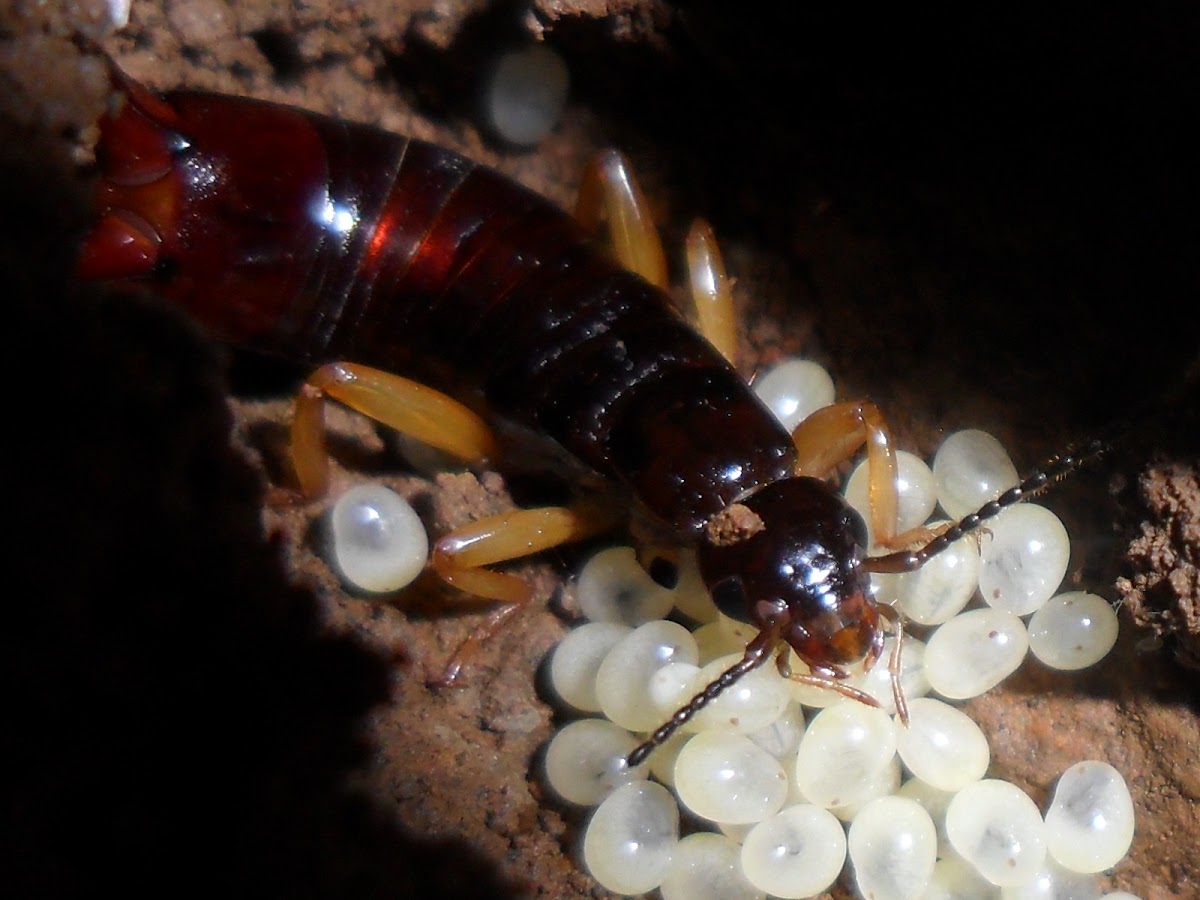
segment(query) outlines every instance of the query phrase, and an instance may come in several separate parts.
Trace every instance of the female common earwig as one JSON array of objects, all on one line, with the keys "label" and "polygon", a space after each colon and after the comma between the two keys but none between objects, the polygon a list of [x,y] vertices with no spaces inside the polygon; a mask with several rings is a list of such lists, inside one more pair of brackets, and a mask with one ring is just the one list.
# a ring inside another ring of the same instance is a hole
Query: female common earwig
[{"label": "female common earwig", "polygon": [[[663,289],[665,266],[636,189],[619,157],[608,155],[586,177],[576,218],[515,183],[442,147],[258,100],[182,91],[158,97],[114,71],[118,103],[101,123],[96,224],[84,243],[77,270],[84,279],[137,279],[177,303],[224,340],[318,366],[300,393],[293,426],[293,459],[301,492],[314,497],[326,488],[321,405],[328,397],[469,461],[510,463],[536,446],[589,483],[629,496],[636,525],[655,542],[695,547],[702,576],[720,609],[760,630],[738,662],[676,713],[629,757],[635,764],[743,674],[792,648],[812,671],[790,677],[875,702],[842,683],[852,662],[877,660],[884,643],[882,613],[869,595],[868,574],[912,570],[988,518],[1105,449],[1100,443],[1058,461],[918,548],[866,558],[864,522],[821,477],[866,444],[870,469],[873,532],[884,545],[895,542],[895,455],[883,417],[870,402],[844,402],[819,410],[788,435],[713,344],[728,347],[729,293],[710,231],[700,224],[688,240],[694,293],[711,299],[718,325],[702,317],[703,338],[683,322]],[[441,537],[431,555],[432,566],[447,582],[501,603],[446,669],[452,680],[464,655],[529,600],[524,582],[485,567],[595,534],[618,524],[611,506],[589,500],[572,506],[522,510],[485,519]],[[621,265],[593,246],[590,232],[606,217]],[[893,686],[903,710],[894,658]]]}]

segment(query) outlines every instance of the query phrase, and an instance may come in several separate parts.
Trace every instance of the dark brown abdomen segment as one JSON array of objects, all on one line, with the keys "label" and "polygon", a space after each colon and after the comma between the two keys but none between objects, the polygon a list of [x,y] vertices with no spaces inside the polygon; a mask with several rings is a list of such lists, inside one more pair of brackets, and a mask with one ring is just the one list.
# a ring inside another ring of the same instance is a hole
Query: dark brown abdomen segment
[{"label": "dark brown abdomen segment", "polygon": [[[330,194],[336,204],[351,201],[377,222],[337,252],[339,262],[318,265],[326,280],[315,320],[326,324],[314,356],[349,359],[417,376],[462,395],[474,393],[494,415],[546,435],[599,474],[627,485],[649,510],[680,531],[692,532],[744,491],[791,474],[793,454],[790,438],[719,354],[684,323],[663,293],[594,250],[576,222],[559,208],[507,178],[436,146],[397,137],[391,149],[377,139],[362,142],[355,127],[316,117],[330,157]],[[380,185],[379,172],[389,172],[386,191]],[[361,172],[373,172],[371,184],[363,184]]]}]

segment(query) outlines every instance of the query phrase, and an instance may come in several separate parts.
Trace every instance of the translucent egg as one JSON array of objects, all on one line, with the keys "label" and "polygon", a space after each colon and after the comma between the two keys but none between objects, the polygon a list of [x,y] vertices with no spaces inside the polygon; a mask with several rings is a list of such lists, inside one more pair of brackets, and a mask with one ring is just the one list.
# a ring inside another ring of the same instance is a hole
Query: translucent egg
[{"label": "translucent egg", "polygon": [[1028,882],[1016,887],[1004,887],[1001,893],[1002,900],[1100,900],[1101,890],[1097,879],[1094,875],[1072,872],[1062,867],[1048,856],[1041,868]]},{"label": "translucent egg", "polygon": [[333,556],[339,570],[349,583],[366,591],[385,593],[395,591],[411,583],[424,568],[428,552],[428,538],[420,519],[406,500],[382,485],[365,482],[350,488],[336,500],[330,514]]},{"label": "translucent egg", "polygon": [[869,593],[873,601],[878,605],[895,605],[900,574],[896,573],[871,573],[869,580]]},{"label": "translucent egg", "polygon": [[990,752],[986,737],[978,725],[963,712],[941,701],[931,698],[917,698],[909,703],[909,723],[906,728],[897,721],[897,750],[901,759],[913,775],[939,790],[957,791],[982,778],[990,762]]},{"label": "translucent egg", "polygon": [[1030,650],[1036,658],[1049,667],[1062,670],[1076,670],[1085,668],[1105,657],[1115,644],[1119,629],[1118,616],[1110,603],[1098,595],[1086,592],[1067,592],[1053,597],[1031,617],[1028,625]]},{"label": "translucent egg", "polygon": [[693,737],[680,749],[675,768],[675,788],[681,802],[694,813],[712,821],[739,824],[759,821],[782,808],[788,792],[788,778],[779,762],[744,736],[720,732],[704,732]]},{"label": "translucent egg", "polygon": [[846,840],[841,823],[828,811],[814,806],[801,804],[789,807],[755,825],[746,836],[742,848],[741,858],[743,870],[748,880],[759,889],[778,898],[804,898],[813,896],[829,887],[838,878],[846,858]]},{"label": "translucent egg", "polygon": [[[685,728],[692,731],[720,729],[741,733],[758,730],[777,720],[790,701],[790,688],[775,667],[768,662],[746,674],[722,692],[692,719]],[[697,672],[690,685],[689,696],[694,696],[716,681],[722,673],[740,661],[744,656],[740,652],[712,660]]]},{"label": "translucent egg", "polygon": [[736,653],[741,655],[748,639],[753,637],[754,631],[750,625],[745,628],[746,639],[742,638],[741,629],[730,628],[730,620],[723,616],[716,620],[702,625],[693,632],[698,647],[700,664],[706,665],[715,659]]},{"label": "translucent egg", "polygon": [[924,895],[936,861],[937,840],[934,826],[927,812],[916,801],[892,796],[876,799],[863,807],[850,825],[847,842],[848,852],[860,894],[873,900],[914,900]]},{"label": "translucent egg", "polygon": [[660,782],[674,789],[674,777],[675,765],[678,755],[682,748],[693,735],[681,731],[677,732],[653,750],[647,760],[652,775]]},{"label": "translucent egg", "polygon": [[769,724],[746,734],[748,738],[775,758],[781,761],[792,756],[798,751],[799,744],[805,730],[805,718],[801,705],[794,701],[790,701],[779,716]]},{"label": "translucent egg", "polygon": [[[849,803],[830,807],[830,811],[841,821],[847,823],[853,822],[864,807],[877,799],[894,794],[901,784],[901,765],[899,760],[894,757],[880,771],[863,783],[861,790],[856,792],[855,799]],[[799,796],[802,802],[808,802],[797,787],[794,796]]]},{"label": "translucent egg", "polygon": [[705,623],[715,620],[719,613],[701,577],[694,552],[686,551],[681,553],[678,562],[678,580],[671,592],[675,609],[694,622]]},{"label": "translucent egg", "polygon": [[601,707],[596,695],[596,676],[601,664],[613,646],[633,631],[629,626],[607,622],[588,622],[572,630],[553,650],[549,670],[551,685],[560,699],[583,712],[599,712]]},{"label": "translucent egg", "polygon": [[[897,606],[910,620],[923,625],[935,625],[944,623],[962,610],[972,597],[979,583],[980,565],[979,544],[973,535],[967,535],[952,544],[915,571],[901,574],[897,579],[896,588]],[[944,524],[945,520],[928,523],[931,528]]]},{"label": "translucent egg", "polygon": [[989,532],[980,543],[979,593],[990,606],[1021,616],[1027,615],[1042,607],[1058,589],[1066,572],[1070,554],[1070,539],[1060,519],[1047,508],[1031,503],[1024,503],[1005,510],[995,517],[988,526]]},{"label": "translucent egg", "polygon": [[658,669],[652,674],[648,687],[650,701],[658,712],[660,720],[667,718],[689,701],[697,692],[694,688],[695,677],[701,670],[694,664],[683,662],[671,662]]},{"label": "translucent egg", "polygon": [[662,900],[761,900],[766,895],[748,881],[742,871],[740,846],[725,835],[706,832],[697,832],[682,839],[677,846],[670,868],[659,889]]},{"label": "translucent egg", "polygon": [[1112,867],[1124,857],[1130,847],[1134,832],[1134,810],[1131,797],[1123,777],[1113,766],[1101,761],[1083,761],[1070,767],[1059,779],[1045,817],[1048,847],[1051,854],[1064,867],[1076,872],[1093,873]]},{"label": "translucent egg", "polygon": [[[929,517],[937,502],[935,481],[932,471],[922,459],[907,451],[900,450],[896,452],[897,470],[896,485],[899,499],[898,518],[896,530],[898,534],[923,524]],[[869,464],[864,460],[855,468],[846,484],[844,495],[847,502],[861,514],[871,532],[871,522],[869,498]]]},{"label": "translucent egg", "polygon": [[584,863],[594,878],[607,889],[620,894],[638,894],[655,889],[666,877],[678,842],[679,824],[678,807],[667,789],[660,785],[645,781],[635,781],[617,788],[597,807],[587,825],[583,845]]},{"label": "translucent egg", "polygon": [[951,800],[946,812],[946,831],[953,848],[991,883],[1001,886],[1019,886],[1034,877],[1044,863],[1046,852],[1046,827],[1033,801],[1022,791],[1010,783],[994,779],[986,779],[967,786]]},{"label": "translucent egg", "polygon": [[999,900],[1001,889],[984,879],[974,867],[960,857],[952,854],[940,858],[934,867],[926,893],[922,900]]},{"label": "translucent egg", "polygon": [[983,504],[996,498],[1006,490],[1019,484],[1019,476],[1005,449],[992,435],[980,430],[971,429],[957,432],[947,437],[935,454],[932,469],[937,485],[938,502],[949,518],[956,520],[979,509]]},{"label": "translucent egg", "polygon": [[624,761],[638,743],[637,738],[610,722],[602,719],[580,719],[566,725],[553,736],[546,749],[545,768],[548,783],[566,801],[585,806],[596,805],[616,787],[632,781],[646,779],[647,763],[630,769]]},{"label": "translucent egg", "polygon": [[938,834],[939,857],[956,854],[949,844],[945,831],[946,811],[955,793],[940,790],[916,777],[909,779],[895,792],[897,796],[905,797],[919,803],[931,817]]},{"label": "translucent egg", "polygon": [[807,360],[791,358],[785,359],[759,375],[752,384],[752,389],[789,432],[816,410],[833,403],[835,395],[834,384],[827,371],[817,363]]},{"label": "translucent egg", "polygon": [[566,64],[558,54],[544,44],[534,44],[526,47],[512,50],[501,56],[485,88],[484,107],[490,125],[499,137],[517,146],[530,146],[537,143],[555,127],[565,107],[569,84],[569,74]]},{"label": "translucent egg", "polygon": [[716,827],[719,833],[727,837],[741,847],[747,835],[756,823],[740,824],[720,823],[716,823]]},{"label": "translucent egg", "polygon": [[873,778],[881,774],[894,757],[896,748],[895,729],[889,716],[881,710],[855,701],[844,700],[823,710],[814,717],[801,741],[796,760],[796,784],[804,796],[813,804],[828,808],[856,803],[867,791]]},{"label": "translucent egg", "polygon": [[[863,691],[878,701],[882,710],[890,715],[896,712],[895,699],[890,670],[891,657],[895,647],[896,638],[890,637],[885,640],[883,652],[869,671],[853,675],[848,681],[851,686]],[[925,644],[919,640],[906,635],[903,640],[900,664],[900,682],[904,697],[908,700],[923,696],[929,692],[930,686],[924,670]]]},{"label": "translucent egg", "polygon": [[599,551],[585,563],[577,578],[576,593],[582,616],[593,622],[614,622],[634,626],[665,617],[675,603],[673,594],[656,583],[639,564],[634,550],[630,547],[618,546]]},{"label": "translucent egg", "polygon": [[695,641],[683,626],[664,620],[656,620],[640,626],[616,643],[601,663],[596,677],[596,696],[602,712],[616,724],[631,731],[647,731],[659,726],[662,713],[650,697],[650,681],[656,670],[672,662],[696,663],[697,657]]},{"label": "translucent egg", "polygon": [[980,695],[997,685],[1020,666],[1028,648],[1028,635],[1022,621],[1011,613],[993,609],[978,609],[964,612],[939,627],[929,638],[924,659],[926,675],[933,690],[949,699],[963,699]]}]

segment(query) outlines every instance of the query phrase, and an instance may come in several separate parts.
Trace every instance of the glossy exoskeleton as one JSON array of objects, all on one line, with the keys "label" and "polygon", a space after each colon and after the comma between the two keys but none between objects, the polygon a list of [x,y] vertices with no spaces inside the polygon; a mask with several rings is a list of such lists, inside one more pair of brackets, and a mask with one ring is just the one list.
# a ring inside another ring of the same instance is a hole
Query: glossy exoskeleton
[{"label": "glossy exoskeleton", "polygon": [[96,217],[78,262],[82,278],[137,280],[184,308],[221,339],[316,366],[345,361],[410,377],[451,395],[507,438],[495,462],[533,442],[632,501],[634,512],[681,546],[695,546],[703,578],[721,610],[759,629],[743,659],[676,714],[629,758],[636,764],[729,684],[789,647],[812,668],[808,679],[838,689],[849,664],[879,657],[884,629],[869,590],[869,572],[914,569],[966,531],[1079,462],[1067,456],[1054,471],[1037,475],[920,549],[866,560],[864,522],[819,475],[829,463],[804,445],[832,433],[852,451],[866,442],[888,466],[895,465],[886,431],[869,404],[842,404],[828,421],[793,440],[715,349],[682,320],[663,291],[612,261],[573,217],[516,183],[445,148],[357,124],[250,99],[181,90],[159,97],[114,71],[115,103],[101,123]]}]

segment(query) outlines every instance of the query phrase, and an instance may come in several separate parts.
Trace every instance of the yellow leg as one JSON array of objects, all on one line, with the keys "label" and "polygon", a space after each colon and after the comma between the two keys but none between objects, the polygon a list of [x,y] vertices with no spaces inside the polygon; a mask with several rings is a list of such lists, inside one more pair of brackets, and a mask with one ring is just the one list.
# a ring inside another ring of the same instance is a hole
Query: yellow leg
[{"label": "yellow leg", "polygon": [[[618,152],[610,150],[601,154],[585,171],[581,184],[575,216],[589,230],[597,233],[606,222],[614,254],[622,265],[664,290],[668,288],[666,259],[658,233],[651,219],[647,203],[626,160]],[[711,228],[704,220],[697,220],[691,227],[687,240],[687,256],[692,295],[700,331],[732,364],[736,354],[736,329],[730,284]]]},{"label": "yellow leg", "polygon": [[887,544],[896,536],[898,505],[896,456],[887,427],[877,407],[868,402],[842,402],[817,410],[797,426],[792,436],[798,453],[797,474],[821,477],[839,463],[849,458],[865,444],[867,452],[872,531],[877,542]]},{"label": "yellow leg", "polygon": [[328,456],[326,451],[323,406],[326,399],[336,400],[375,420],[469,462],[481,461],[494,457],[496,450],[495,438],[483,420],[468,408],[447,396],[414,381],[379,370],[351,363],[333,363],[321,367],[308,378],[297,399],[291,431],[291,448],[293,463],[301,492],[307,499],[322,495],[328,485]]},{"label": "yellow leg", "polygon": [[551,507],[512,511],[490,516],[454,530],[436,542],[430,558],[433,568],[446,582],[468,593],[502,602],[454,653],[438,683],[444,686],[453,683],[467,658],[531,599],[531,587],[517,576],[489,570],[485,566],[519,558],[601,533],[617,524],[617,516],[594,507],[582,505],[578,507]]},{"label": "yellow leg", "polygon": [[698,330],[731,364],[735,364],[737,349],[736,323],[730,284],[713,231],[706,221],[698,218],[691,226],[686,242],[686,250],[691,292],[696,311]]},{"label": "yellow leg", "polygon": [[577,220],[589,230],[598,232],[602,223],[606,222],[613,251],[621,265],[641,276],[651,283],[665,290],[667,286],[667,270],[665,256],[659,236],[650,216],[648,205],[624,157],[613,149],[600,154],[585,170],[581,183],[575,214]]}]

